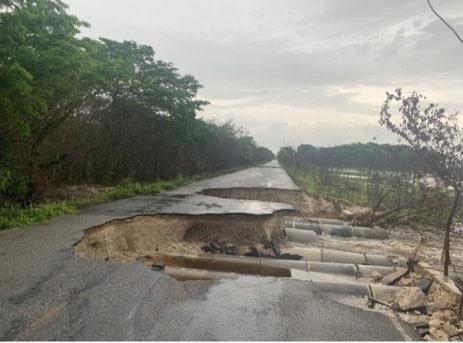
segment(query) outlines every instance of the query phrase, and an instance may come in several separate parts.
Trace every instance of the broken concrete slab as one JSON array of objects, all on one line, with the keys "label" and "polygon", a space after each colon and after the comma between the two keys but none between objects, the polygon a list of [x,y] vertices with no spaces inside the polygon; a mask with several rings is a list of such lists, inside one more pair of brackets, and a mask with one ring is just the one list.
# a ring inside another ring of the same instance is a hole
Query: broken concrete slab
[{"label": "broken concrete slab", "polygon": [[378,284],[370,284],[369,286],[370,294],[369,294],[372,299],[376,300],[389,305],[393,303],[397,297],[397,295],[402,289],[401,287],[393,286],[389,286]]},{"label": "broken concrete slab", "polygon": [[390,285],[394,283],[399,279],[406,275],[408,271],[405,269],[401,269],[392,272],[384,276],[382,280],[382,283],[386,285]]},{"label": "broken concrete slab", "polygon": [[407,311],[425,307],[425,299],[426,297],[422,290],[416,287],[403,287],[399,293],[397,293],[393,303],[393,308],[402,311]]}]

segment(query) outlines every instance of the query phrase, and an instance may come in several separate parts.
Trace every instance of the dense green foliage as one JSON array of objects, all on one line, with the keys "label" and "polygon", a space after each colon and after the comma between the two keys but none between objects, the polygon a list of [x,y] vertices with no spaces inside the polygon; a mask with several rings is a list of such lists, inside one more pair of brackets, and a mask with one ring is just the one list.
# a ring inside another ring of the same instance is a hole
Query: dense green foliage
[{"label": "dense green foliage", "polygon": [[128,177],[144,182],[216,171],[268,161],[274,157],[269,150],[258,146],[246,132],[228,123],[219,125],[197,118],[197,113],[208,103],[197,99],[196,95],[201,86],[195,78],[189,75],[181,75],[173,65],[157,59],[151,47],[131,42],[118,42],[106,39],[78,38],[79,30],[87,24],[68,14],[66,5],[59,0],[0,0],[0,114],[0,200],[23,200],[34,195],[40,195],[42,189],[51,183],[70,183],[91,182],[112,184]]},{"label": "dense green foliage", "polygon": [[360,143],[336,146],[334,147],[322,147],[318,148],[311,145],[301,145],[296,149],[289,147],[285,147],[281,148],[278,154],[279,161],[284,165],[297,167],[303,169],[319,167],[322,168],[345,168],[369,170],[398,171],[412,171],[417,169],[417,161],[413,152],[406,146],[400,145],[396,145],[369,143],[364,144]]}]

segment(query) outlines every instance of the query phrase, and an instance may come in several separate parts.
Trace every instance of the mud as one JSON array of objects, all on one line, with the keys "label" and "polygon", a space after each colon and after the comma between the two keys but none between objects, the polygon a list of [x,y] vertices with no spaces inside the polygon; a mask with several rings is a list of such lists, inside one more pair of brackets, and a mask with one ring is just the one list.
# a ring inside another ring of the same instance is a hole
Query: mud
[{"label": "mud", "polygon": [[296,215],[301,217],[316,216],[327,218],[339,218],[342,214],[342,208],[332,201],[329,201],[323,198],[318,198],[318,199],[310,197],[298,190],[285,189],[267,188],[209,188],[201,191],[200,194],[216,197],[230,199],[253,200],[291,204],[296,210]]},{"label": "mud", "polygon": [[260,216],[232,214],[234,215],[161,215],[139,216],[126,219],[115,220],[86,230],[84,236],[74,247],[75,254],[82,257],[102,259],[111,259],[130,262],[145,256],[153,256],[161,254],[178,254],[199,255],[204,242],[222,243],[246,247],[258,244],[267,244],[273,239],[278,239],[283,236],[283,215],[279,214]]}]

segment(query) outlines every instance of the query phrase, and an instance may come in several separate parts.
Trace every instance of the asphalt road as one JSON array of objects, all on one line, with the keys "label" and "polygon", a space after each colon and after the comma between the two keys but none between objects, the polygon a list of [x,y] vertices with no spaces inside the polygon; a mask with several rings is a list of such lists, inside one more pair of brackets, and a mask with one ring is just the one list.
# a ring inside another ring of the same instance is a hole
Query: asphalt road
[{"label": "asphalt road", "polygon": [[75,215],[60,217],[30,228],[0,231],[0,340],[402,340],[403,336],[389,318],[384,315],[341,304],[304,281],[246,276],[234,280],[179,282],[160,272],[154,272],[139,263],[126,264],[79,258],[73,255],[73,246],[82,236],[85,229],[113,219],[153,213],[247,213],[259,215],[290,209],[289,205],[213,198],[192,194],[205,187],[219,188],[239,184],[243,187],[270,187],[294,189],[294,183],[278,165],[269,165],[216,178],[157,197],[139,197],[96,206]]}]

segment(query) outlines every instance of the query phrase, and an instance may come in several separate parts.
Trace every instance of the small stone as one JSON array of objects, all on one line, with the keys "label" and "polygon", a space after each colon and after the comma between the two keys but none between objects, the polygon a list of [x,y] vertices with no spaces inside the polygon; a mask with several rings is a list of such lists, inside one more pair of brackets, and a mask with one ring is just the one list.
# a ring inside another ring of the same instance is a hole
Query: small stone
[{"label": "small stone", "polygon": [[424,315],[411,315],[403,313],[398,313],[399,318],[401,319],[408,324],[409,324],[416,327],[428,327],[429,325],[429,317]]},{"label": "small stone", "polygon": [[382,278],[382,283],[386,285],[390,285],[394,283],[396,281],[404,276],[407,272],[407,270],[403,269],[405,270],[399,270],[392,272],[388,274]]},{"label": "small stone", "polygon": [[416,279],[410,278],[404,278],[406,277],[402,278],[397,282],[398,287],[399,286],[414,286],[415,280]]},{"label": "small stone", "polygon": [[368,277],[368,281],[371,283],[376,283],[380,281],[383,277],[378,271],[373,271],[369,273]]},{"label": "small stone", "polygon": [[412,287],[410,288],[405,288],[398,293],[395,299],[394,306],[397,310],[405,311],[412,310],[424,307],[425,295],[419,288]]},{"label": "small stone", "polygon": [[431,328],[430,331],[431,337],[432,335],[433,340],[442,341],[449,341],[449,337],[443,329],[435,328]]},{"label": "small stone", "polygon": [[440,310],[441,310],[441,306],[437,304],[434,303],[430,303],[425,305],[426,307],[426,313],[429,315],[431,315],[436,312]]}]

